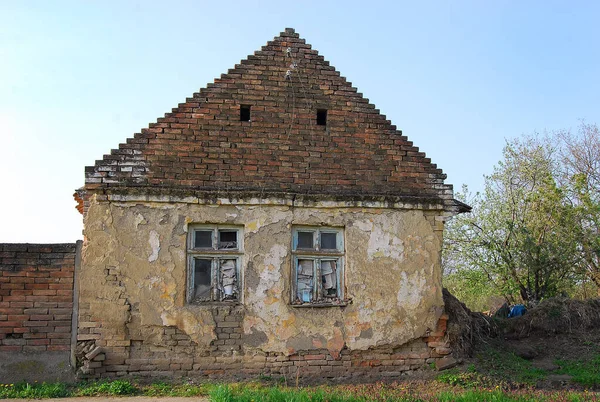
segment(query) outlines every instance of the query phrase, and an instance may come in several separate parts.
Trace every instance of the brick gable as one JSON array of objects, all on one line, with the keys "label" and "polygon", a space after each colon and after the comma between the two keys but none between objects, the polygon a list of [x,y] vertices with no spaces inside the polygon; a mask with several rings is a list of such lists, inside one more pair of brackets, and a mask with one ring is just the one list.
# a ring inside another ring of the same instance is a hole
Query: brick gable
[{"label": "brick gable", "polygon": [[[158,191],[253,192],[263,194],[279,194],[286,193],[344,198],[367,196],[391,196],[440,202],[454,206],[452,186],[444,184],[445,175],[343,77],[292,29],[287,29],[272,41],[197,93],[138,134],[86,169],[85,189],[91,192],[130,191]],[[251,121],[240,121],[240,105],[251,106]],[[317,125],[317,109],[327,109],[327,125]]]}]

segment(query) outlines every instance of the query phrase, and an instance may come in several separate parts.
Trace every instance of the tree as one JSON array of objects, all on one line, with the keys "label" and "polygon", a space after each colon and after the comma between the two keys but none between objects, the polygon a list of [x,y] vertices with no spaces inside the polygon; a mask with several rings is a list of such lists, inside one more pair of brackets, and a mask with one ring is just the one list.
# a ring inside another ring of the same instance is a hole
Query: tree
[{"label": "tree", "polygon": [[470,270],[479,270],[509,300],[516,301],[517,296],[526,302],[535,302],[560,292],[564,283],[573,280],[574,266],[577,247],[573,231],[574,210],[565,193],[555,180],[558,169],[558,155],[552,142],[535,137],[507,142],[503,152],[503,160],[495,167],[492,175],[485,177],[485,191],[470,198],[473,213],[456,217],[448,224],[444,260],[447,273]]},{"label": "tree", "polygon": [[578,244],[579,260],[577,265],[582,273],[586,275],[596,285],[600,297],[600,132],[596,124],[589,125],[582,123],[576,136],[565,132],[557,134],[563,145],[561,152],[562,160],[561,181],[569,196],[573,209],[574,224],[573,229]]}]

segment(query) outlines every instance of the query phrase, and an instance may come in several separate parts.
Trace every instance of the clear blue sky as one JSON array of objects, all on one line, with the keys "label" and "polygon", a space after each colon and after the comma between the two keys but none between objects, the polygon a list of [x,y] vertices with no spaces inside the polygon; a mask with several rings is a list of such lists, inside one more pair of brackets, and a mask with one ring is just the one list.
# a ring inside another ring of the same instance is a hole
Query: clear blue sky
[{"label": "clear blue sky", "polygon": [[266,43],[286,27],[292,27],[341,72],[448,175],[447,182],[459,188],[463,182],[478,191],[500,156],[505,139],[544,130],[575,129],[582,118],[591,123],[600,123],[600,3],[591,1],[445,1],[433,2],[399,1],[382,2],[372,1],[227,1],[154,2],[148,1],[0,1],[0,169],[2,180],[0,191],[0,242],[71,242],[81,238],[82,216],[75,210],[72,192],[84,184],[84,168],[188,97]]}]

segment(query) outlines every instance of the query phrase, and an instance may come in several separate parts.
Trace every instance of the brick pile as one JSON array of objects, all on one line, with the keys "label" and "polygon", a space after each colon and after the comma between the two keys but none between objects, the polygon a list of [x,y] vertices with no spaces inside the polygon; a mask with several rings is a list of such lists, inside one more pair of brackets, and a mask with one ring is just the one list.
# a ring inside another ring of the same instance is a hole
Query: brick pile
[{"label": "brick pile", "polygon": [[0,244],[0,351],[25,352],[70,351],[71,326],[73,303],[73,285],[76,244]]}]

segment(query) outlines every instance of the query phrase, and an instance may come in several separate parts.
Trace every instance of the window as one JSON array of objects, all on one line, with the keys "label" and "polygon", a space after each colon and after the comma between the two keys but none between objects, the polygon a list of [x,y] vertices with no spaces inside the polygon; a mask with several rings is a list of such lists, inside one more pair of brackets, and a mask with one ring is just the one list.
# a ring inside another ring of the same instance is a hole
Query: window
[{"label": "window", "polygon": [[327,110],[325,109],[318,109],[317,112],[317,125],[326,125],[327,123]]},{"label": "window", "polygon": [[198,225],[190,227],[188,234],[188,276],[187,299],[188,303],[199,303],[215,301],[240,301],[240,271],[242,252],[242,229],[237,227],[210,225]]},{"label": "window", "polygon": [[344,252],[343,229],[323,227],[294,227],[293,232],[293,241],[292,276],[293,284],[291,301],[293,305],[338,305],[344,302],[343,284],[343,270]]},{"label": "window", "polygon": [[250,108],[252,108],[248,105],[241,105],[240,108],[240,121],[250,121]]}]

